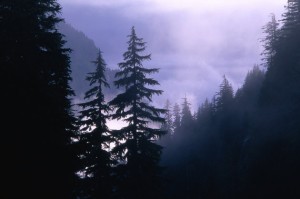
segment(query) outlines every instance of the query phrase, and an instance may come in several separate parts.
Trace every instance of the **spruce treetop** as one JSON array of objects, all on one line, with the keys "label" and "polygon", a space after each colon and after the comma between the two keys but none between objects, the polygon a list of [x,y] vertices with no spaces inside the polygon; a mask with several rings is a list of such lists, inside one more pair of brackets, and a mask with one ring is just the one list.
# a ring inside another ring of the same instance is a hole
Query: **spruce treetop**
[{"label": "spruce treetop", "polygon": [[151,56],[150,54],[145,55],[141,54],[145,51],[146,45],[142,38],[137,37],[134,27],[132,27],[129,38],[127,51],[123,55],[124,60],[119,65],[120,71],[116,73],[116,79],[115,84],[118,88],[121,87],[126,90],[117,96],[109,103],[114,109],[113,119],[121,119],[128,124],[119,130],[115,130],[111,133],[117,143],[112,152],[118,158],[121,164],[117,165],[116,170],[122,173],[127,180],[126,188],[121,184],[115,189],[131,198],[157,198],[159,191],[159,181],[158,177],[161,170],[159,164],[160,156],[163,148],[154,142],[159,138],[166,133],[157,126],[157,128],[152,124],[162,123],[166,120],[160,116],[166,111],[163,109],[157,108],[151,105],[153,95],[160,95],[164,91],[151,88],[149,87],[159,85],[159,83],[148,75],[158,72],[158,68],[146,68],[143,64],[144,61],[150,60]]}]

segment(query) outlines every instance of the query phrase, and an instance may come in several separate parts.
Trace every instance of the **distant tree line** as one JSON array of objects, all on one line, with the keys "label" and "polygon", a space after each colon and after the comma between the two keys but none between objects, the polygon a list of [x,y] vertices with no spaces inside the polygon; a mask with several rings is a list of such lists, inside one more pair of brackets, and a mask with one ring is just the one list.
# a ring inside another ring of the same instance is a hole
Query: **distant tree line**
[{"label": "distant tree line", "polygon": [[162,158],[162,166],[167,167],[165,177],[167,182],[166,187],[167,198],[173,199],[178,198],[230,199],[265,198],[300,198],[300,192],[299,188],[300,166],[300,89],[300,0],[288,1],[281,24],[275,19],[275,15],[271,14],[271,20],[263,28],[266,37],[262,40],[264,48],[262,55],[264,70],[260,69],[257,65],[247,74],[243,86],[235,92],[225,76],[219,90],[211,100],[206,100],[199,108],[196,114],[192,114],[186,98],[184,98],[182,106],[174,105],[173,112],[171,102],[167,102],[165,108],[169,110],[165,116],[167,123],[161,127],[169,132],[159,143],[166,148]]},{"label": "distant tree line", "polygon": [[[143,39],[138,37],[133,26],[129,36],[128,45],[115,76],[114,86],[119,89],[119,93],[107,102],[104,91],[110,88],[105,73],[107,66],[100,49],[93,62],[95,70],[87,74],[86,79],[90,87],[85,93],[83,102],[79,104],[80,109],[76,112],[71,102],[74,93],[70,86],[71,74],[69,53],[71,49],[65,47],[64,37],[57,29],[57,24],[63,20],[57,16],[61,9],[60,5],[54,0],[2,0],[0,4],[0,55],[2,103],[2,172],[3,190],[0,194],[4,198],[74,198],[151,199],[202,198],[206,199],[289,198],[299,198],[300,156],[300,16],[300,0],[288,1],[280,27],[273,14],[271,21],[263,27],[266,37],[262,40],[264,48],[262,55],[265,71],[256,66],[248,73],[242,87],[235,92],[225,75],[219,90],[211,100],[206,100],[199,108],[196,113],[192,115],[189,100],[185,97],[181,106],[167,101],[164,108],[157,108],[151,104],[153,95],[161,95],[163,91],[154,88],[160,84],[150,74],[157,73],[160,69],[144,67],[144,63],[152,57],[148,54],[144,55],[146,44]],[[112,119],[125,121],[125,126],[120,129],[108,129],[107,122]]]}]

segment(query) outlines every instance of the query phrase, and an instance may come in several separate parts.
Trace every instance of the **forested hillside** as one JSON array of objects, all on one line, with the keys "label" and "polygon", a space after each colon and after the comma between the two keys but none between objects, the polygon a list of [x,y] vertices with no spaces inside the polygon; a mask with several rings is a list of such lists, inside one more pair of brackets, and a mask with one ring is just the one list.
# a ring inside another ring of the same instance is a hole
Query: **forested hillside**
[{"label": "forested hillside", "polygon": [[206,100],[199,108],[196,114],[192,115],[188,99],[184,98],[181,106],[167,102],[165,107],[169,110],[165,116],[167,123],[163,127],[170,134],[159,141],[166,148],[162,157],[162,165],[166,167],[166,188],[167,198],[220,198],[224,199],[243,198],[300,198],[299,188],[300,166],[300,94],[299,90],[300,80],[300,1],[289,1],[280,24],[272,14],[271,19],[263,28],[266,37],[261,41],[264,48],[262,55],[263,66],[262,70],[257,65],[247,74],[243,86],[235,92],[225,75],[219,89],[211,100]]},{"label": "forested hillside", "polygon": [[[25,0],[19,1],[5,0],[0,2],[0,51],[2,116],[1,145],[2,181],[0,198],[17,199],[25,198],[38,199],[213,199],[272,199],[279,198],[296,199],[300,198],[300,53],[300,0],[288,0],[282,20],[277,20],[275,15],[271,14],[271,20],[261,29],[265,37],[260,41],[263,47],[262,58],[246,75],[243,85],[235,91],[225,73],[214,96],[203,101],[196,112],[192,112],[189,100],[185,95],[181,104],[173,103],[178,99],[168,99],[165,105],[159,103],[159,97],[165,92],[159,88],[160,82],[154,78],[161,69],[152,67],[150,55],[146,42],[139,34],[138,28],[132,26],[127,36],[123,35],[126,48],[116,70],[110,70],[105,58],[105,49],[98,49],[92,40],[62,21],[59,14],[62,8],[56,0]],[[121,123],[120,128],[106,125],[112,121]],[[74,98],[78,107],[74,108]]]},{"label": "forested hillside", "polygon": [[[77,97],[78,98],[82,99],[86,90],[88,89],[88,81],[86,81],[86,74],[94,70],[94,65],[92,62],[98,54],[99,50],[93,41],[87,37],[84,33],[79,31],[74,28],[69,24],[63,22],[58,25],[59,30],[65,37],[66,42],[65,47],[72,49],[71,54],[70,52],[71,68],[72,72],[71,73],[72,80],[70,85],[74,90]],[[105,94],[111,98],[111,95],[117,93],[113,86],[114,76],[117,70],[113,70],[108,66],[106,70],[106,76],[108,81],[112,87],[111,89],[105,89]]]}]

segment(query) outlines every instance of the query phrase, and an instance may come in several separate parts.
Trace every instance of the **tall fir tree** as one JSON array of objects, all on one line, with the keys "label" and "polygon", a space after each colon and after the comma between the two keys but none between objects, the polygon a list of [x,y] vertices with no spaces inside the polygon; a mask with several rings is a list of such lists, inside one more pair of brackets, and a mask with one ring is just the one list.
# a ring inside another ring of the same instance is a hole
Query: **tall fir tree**
[{"label": "tall fir tree", "polygon": [[184,100],[183,104],[182,105],[182,110],[181,115],[182,113],[181,120],[181,126],[182,130],[186,131],[187,129],[191,128],[191,127],[193,123],[193,117],[191,112],[190,107],[191,104],[188,101],[186,96],[183,100]]},{"label": "tall fir tree", "polygon": [[263,28],[263,33],[265,34],[265,38],[264,38],[260,41],[264,43],[263,44],[264,49],[261,55],[263,56],[262,60],[264,61],[264,66],[268,67],[273,64],[274,60],[273,61],[276,51],[275,52],[276,46],[276,42],[278,42],[279,34],[279,30],[278,28],[279,24],[276,19],[275,14],[272,13],[271,16],[271,21],[268,22]]},{"label": "tall fir tree", "polygon": [[5,143],[1,144],[5,151],[4,158],[6,173],[4,177],[5,187],[3,187],[5,198],[71,198],[74,179],[74,157],[70,149],[71,138],[74,128],[73,124],[74,118],[71,109],[70,97],[74,94],[69,85],[70,73],[69,49],[64,48],[63,35],[57,31],[56,24],[62,20],[57,16],[61,9],[60,5],[54,0],[27,0],[17,1],[5,0],[0,2],[0,70],[2,99],[5,106],[2,110],[4,117],[2,121],[5,125],[12,127],[6,134]]},{"label": "tall fir tree", "polygon": [[220,86],[220,90],[217,94],[216,102],[217,110],[217,111],[225,113],[228,112],[233,104],[233,101],[234,93],[233,89],[231,85],[225,76],[224,74],[223,79],[223,80]]},{"label": "tall fir tree", "polygon": [[131,32],[129,36],[128,47],[127,51],[123,54],[124,62],[119,63],[120,71],[115,74],[118,79],[114,82],[116,86],[125,88],[124,92],[116,96],[110,103],[116,109],[113,115],[113,119],[123,119],[128,125],[119,130],[115,130],[112,134],[117,141],[116,145],[113,150],[119,160],[119,164],[116,169],[119,173],[119,182],[117,189],[120,198],[130,199],[147,198],[160,198],[160,181],[159,177],[161,168],[158,164],[160,160],[160,156],[163,148],[154,142],[165,133],[160,129],[156,129],[152,123],[163,123],[164,119],[160,116],[166,110],[157,108],[151,105],[153,95],[161,95],[162,91],[149,88],[146,86],[151,86],[160,85],[157,81],[146,76],[157,72],[160,70],[155,68],[149,69],[143,66],[143,61],[150,60],[150,55],[140,55],[146,48],[145,43],[142,38],[137,37],[134,27],[132,27]]},{"label": "tall fir tree", "polygon": [[111,195],[111,180],[110,176],[111,172],[110,165],[111,167],[110,154],[110,133],[106,123],[109,116],[108,113],[110,110],[109,106],[105,102],[105,97],[103,93],[103,89],[109,86],[105,76],[106,64],[102,56],[100,49],[96,61],[92,61],[96,66],[95,72],[89,73],[86,79],[89,81],[92,88],[85,93],[85,97],[88,101],[78,105],[83,109],[80,111],[79,122],[81,127],[79,137],[78,146],[80,146],[81,152],[79,155],[81,164],[81,169],[79,172],[81,179],[80,190],[85,198],[109,198]]}]

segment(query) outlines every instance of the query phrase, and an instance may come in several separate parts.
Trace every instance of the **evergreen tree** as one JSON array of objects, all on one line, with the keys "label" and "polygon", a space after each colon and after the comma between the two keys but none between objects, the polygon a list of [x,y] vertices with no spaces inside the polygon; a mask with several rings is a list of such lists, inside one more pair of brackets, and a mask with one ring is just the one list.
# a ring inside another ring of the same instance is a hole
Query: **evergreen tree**
[{"label": "evergreen tree", "polygon": [[165,105],[164,108],[166,111],[165,115],[164,113],[165,124],[164,122],[161,128],[169,134],[169,136],[172,136],[173,134],[173,123],[171,111],[171,104],[169,100],[167,100]]},{"label": "evergreen tree", "polygon": [[159,116],[166,110],[156,108],[150,104],[152,101],[152,96],[162,94],[162,91],[149,88],[146,86],[154,86],[160,84],[155,80],[146,76],[158,72],[158,69],[149,69],[143,66],[143,61],[150,60],[150,55],[140,55],[146,48],[142,38],[137,37],[134,27],[132,27],[131,32],[129,36],[128,47],[127,51],[123,54],[124,62],[119,63],[120,71],[115,74],[118,79],[114,82],[117,87],[124,87],[125,91],[114,98],[110,103],[115,109],[115,114],[112,115],[113,119],[122,119],[127,122],[127,126],[113,132],[113,136],[117,142],[113,152],[118,157],[119,163],[116,170],[119,172],[119,186],[116,188],[120,198],[132,199],[149,198],[159,198],[159,178],[160,168],[158,164],[160,159],[160,155],[163,148],[154,142],[166,132],[155,128],[150,122],[161,123],[165,120]]},{"label": "evergreen tree", "polygon": [[215,94],[212,99],[212,103],[211,101],[212,106],[212,110],[214,114],[215,115],[217,111],[217,97]]},{"label": "evergreen tree", "polygon": [[96,66],[96,71],[88,74],[87,79],[93,87],[85,93],[85,99],[88,99],[89,101],[79,104],[82,109],[79,116],[81,129],[80,130],[79,141],[78,141],[82,151],[80,155],[82,167],[80,173],[82,180],[82,187],[84,198],[110,198],[112,187],[110,181],[110,167],[111,163],[110,158],[110,134],[106,122],[110,108],[105,102],[105,98],[103,92],[103,87],[109,87],[105,75],[106,64],[103,59],[101,51],[99,49],[97,60],[93,62]]},{"label": "evergreen tree", "polygon": [[179,130],[181,125],[181,111],[179,106],[176,102],[173,108],[174,122],[173,127],[174,125],[174,134],[178,133]]},{"label": "evergreen tree", "polygon": [[[276,38],[273,44],[266,43],[270,51],[265,51],[265,58],[270,56],[266,74],[256,65],[247,75],[244,83],[235,96],[232,88],[225,76],[219,91],[214,97],[211,103],[205,102],[198,112],[198,125],[202,127],[197,129],[196,133],[179,134],[180,140],[176,134],[170,148],[167,144],[164,162],[168,161],[170,181],[173,181],[168,190],[170,198],[255,198],[259,199],[266,198],[299,198],[300,194],[298,187],[300,160],[299,155],[300,131],[300,94],[299,90],[300,80],[299,70],[300,66],[300,56],[299,0],[289,0],[283,19],[283,24],[276,32]],[[211,112],[212,118],[204,129],[204,110]],[[275,17],[272,24],[277,26]]]},{"label": "evergreen tree", "polygon": [[265,56],[261,59],[264,61],[264,65],[267,67],[268,67],[273,64],[273,59],[275,55],[276,51],[275,50],[276,43],[278,40],[279,35],[279,31],[278,28],[279,24],[276,19],[274,14],[272,12],[271,17],[271,21],[266,24],[263,28],[263,33],[266,35],[264,39],[261,40],[263,43],[264,50],[261,55]]},{"label": "evergreen tree", "polygon": [[259,95],[261,90],[262,85],[265,75],[264,71],[261,70],[258,66],[259,65],[254,65],[253,69],[248,72],[244,81],[243,87],[239,89],[236,94],[235,99],[237,103],[241,106],[240,108],[244,110],[250,111],[254,109],[258,104]]},{"label": "evergreen tree", "polygon": [[204,103],[200,106],[197,112],[197,122],[199,127],[202,128],[209,127],[210,123],[212,122],[213,112],[211,103],[210,103],[207,98]]},{"label": "evergreen tree", "polygon": [[188,101],[186,97],[183,99],[184,101],[182,105],[181,120],[181,127],[182,131],[189,131],[190,129],[193,125],[193,117],[191,113],[190,107],[190,103]]},{"label": "evergreen tree", "polygon": [[285,38],[289,35],[290,36],[296,33],[296,31],[299,31],[300,21],[299,11],[300,9],[300,4],[299,0],[288,0],[288,3],[286,7],[286,11],[283,15],[283,20],[282,18],[283,25],[281,29],[282,30],[281,35],[281,36]]},{"label": "evergreen tree", "polygon": [[254,65],[253,69],[248,72],[244,81],[243,87],[237,90],[234,101],[235,102],[234,107],[233,107],[236,114],[237,115],[235,119],[236,126],[238,126],[240,132],[242,132],[244,138],[249,137],[250,127],[257,119],[256,116],[258,109],[259,99],[261,92],[262,86],[265,76],[265,72],[261,70],[258,66],[259,65]]},{"label": "evergreen tree", "polygon": [[[300,32],[300,15],[299,0],[292,0],[294,1],[289,1],[282,19],[283,24],[280,30],[279,29],[280,35],[276,47],[276,56],[274,56],[274,64],[269,69],[266,73],[266,78],[263,87],[261,102],[265,108],[268,106],[274,106],[279,108],[277,113],[283,113],[279,109],[283,109],[289,110],[283,106],[289,105],[296,104],[300,96],[297,91],[297,86],[299,82],[299,76],[300,66],[299,62],[300,58],[299,53],[299,46],[300,40],[299,36]],[[282,103],[289,100],[293,100],[293,103]]]},{"label": "evergreen tree", "polygon": [[57,15],[61,9],[60,5],[54,0],[27,0],[17,1],[5,0],[0,2],[0,43],[1,91],[5,106],[2,110],[5,125],[12,127],[4,140],[8,144],[2,144],[5,148],[4,162],[5,162],[4,191],[4,198],[71,198],[74,179],[74,157],[70,149],[71,138],[74,128],[73,124],[74,118],[71,109],[70,97],[74,94],[69,86],[70,76],[69,54],[70,50],[63,47],[64,43],[63,36],[57,30],[55,25],[62,20]]},{"label": "evergreen tree", "polygon": [[[259,183],[259,186],[263,189],[257,189],[255,193],[267,198],[276,197],[284,197],[297,198],[300,196],[300,192],[295,186],[300,175],[300,173],[297,168],[300,166],[300,159],[298,159],[300,138],[299,134],[300,126],[300,96],[299,92],[300,78],[299,72],[300,70],[300,14],[300,4],[299,0],[288,1],[282,21],[282,26],[279,31],[280,35],[276,47],[276,53],[274,57],[272,66],[268,68],[262,88],[260,100],[260,116],[258,121],[260,132],[253,135],[253,139],[261,141],[252,143],[256,148],[255,158],[261,161],[260,167],[252,167],[251,173]],[[265,172],[264,177],[256,175],[261,172]],[[252,187],[255,182],[250,180]],[[278,166],[274,165],[279,162],[282,163]],[[277,190],[272,193],[271,190]]]},{"label": "evergreen tree", "polygon": [[225,76],[224,74],[223,78],[223,81],[220,86],[220,90],[217,94],[217,95],[216,101],[217,111],[225,113],[226,112],[230,109],[233,102],[233,96],[234,98],[233,89],[231,85]]}]

